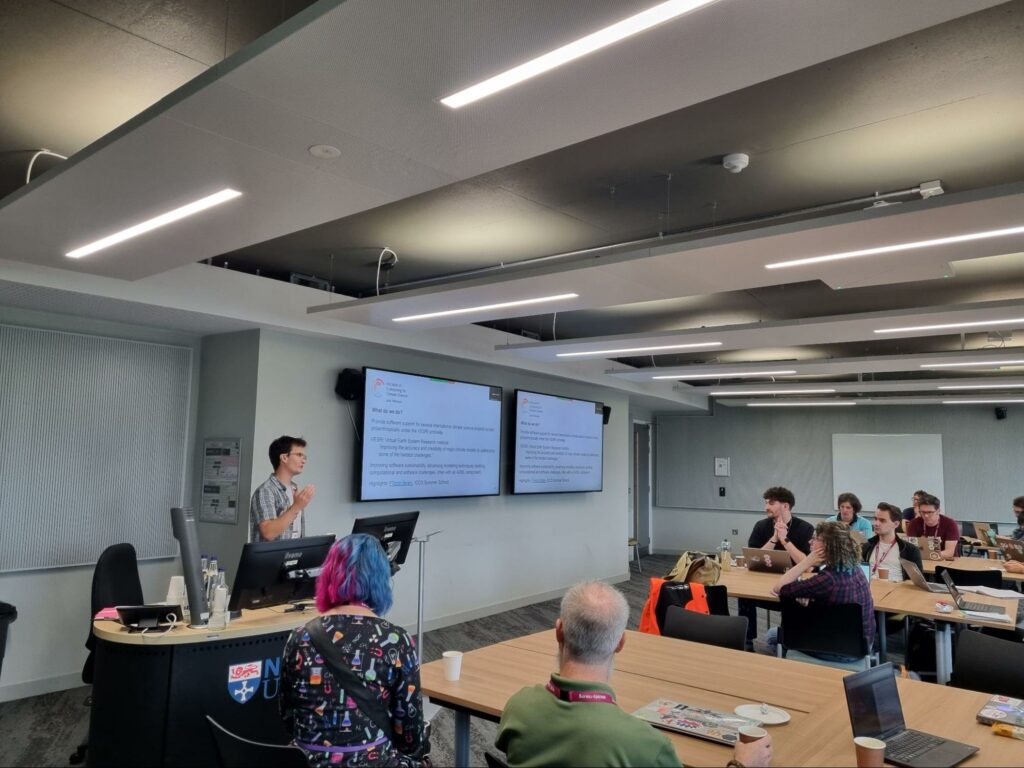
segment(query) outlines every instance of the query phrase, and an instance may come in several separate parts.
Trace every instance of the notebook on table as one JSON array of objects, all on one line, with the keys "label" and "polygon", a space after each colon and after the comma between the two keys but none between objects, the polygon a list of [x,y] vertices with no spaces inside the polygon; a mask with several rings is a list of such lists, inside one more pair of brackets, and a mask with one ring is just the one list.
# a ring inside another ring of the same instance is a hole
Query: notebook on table
[{"label": "notebook on table", "polygon": [[996,536],[995,541],[1002,551],[1005,560],[1015,560],[1019,562],[1024,562],[1024,541],[1019,540],[1004,536]]},{"label": "notebook on table", "polygon": [[737,743],[739,739],[738,728],[745,726],[760,726],[762,721],[747,718],[739,715],[693,706],[667,699],[656,699],[633,713],[637,717],[650,723],[656,727],[729,745]]},{"label": "notebook on table", "polygon": [[933,766],[937,768],[949,768],[958,764],[978,751],[977,747],[906,728],[892,663],[887,663],[864,671],[846,676],[843,680],[854,737],[873,737],[886,743],[885,762],[910,768]]},{"label": "notebook on table", "polygon": [[1024,700],[1000,695],[994,695],[977,714],[977,720],[982,724],[1003,723],[1016,726],[1024,726]]},{"label": "notebook on table", "polygon": [[941,577],[958,608],[963,611],[971,611],[983,613],[1004,614],[1005,612],[1004,607],[982,603],[967,601],[956,587],[947,570],[942,572]]},{"label": "notebook on table", "polygon": [[917,587],[926,591],[944,594],[948,594],[948,589],[943,585],[928,582],[920,570],[914,562],[904,559],[900,560],[901,565],[913,584]]},{"label": "notebook on table", "polygon": [[792,558],[785,550],[768,550],[744,547],[742,551],[747,564],[747,568],[752,571],[783,573],[793,566]]}]

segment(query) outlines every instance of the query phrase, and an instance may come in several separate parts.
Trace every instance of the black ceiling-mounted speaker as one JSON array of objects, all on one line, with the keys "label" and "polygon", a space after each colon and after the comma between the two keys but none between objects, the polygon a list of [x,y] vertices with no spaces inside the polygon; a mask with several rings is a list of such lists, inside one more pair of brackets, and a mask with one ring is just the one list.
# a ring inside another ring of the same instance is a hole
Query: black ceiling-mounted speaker
[{"label": "black ceiling-mounted speaker", "polygon": [[356,369],[347,368],[339,372],[336,382],[335,388],[335,392],[341,399],[348,400],[357,400],[361,398],[364,390],[364,378],[362,372]]},{"label": "black ceiling-mounted speaker", "polygon": [[994,410],[996,420],[1002,420],[1007,418],[1007,409],[1004,407],[996,407]]},{"label": "black ceiling-mounted speaker", "polygon": [[609,423],[611,412],[611,407],[607,405],[603,405],[602,408],[603,424],[606,425]]}]

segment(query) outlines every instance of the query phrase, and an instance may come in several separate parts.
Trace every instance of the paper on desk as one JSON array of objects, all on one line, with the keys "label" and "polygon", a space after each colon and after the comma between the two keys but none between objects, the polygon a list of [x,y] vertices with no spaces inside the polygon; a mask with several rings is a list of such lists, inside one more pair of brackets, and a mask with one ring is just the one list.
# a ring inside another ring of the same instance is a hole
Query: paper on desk
[{"label": "paper on desk", "polygon": [[1008,624],[1012,624],[1014,620],[1010,616],[1005,613],[989,613],[983,610],[961,610],[963,614],[971,618],[983,618],[988,622],[1005,622]]},{"label": "paper on desk", "polygon": [[962,592],[971,592],[986,595],[992,597],[1010,599],[1024,599],[1024,593],[1006,589],[999,589],[983,586],[957,586],[958,590]]}]

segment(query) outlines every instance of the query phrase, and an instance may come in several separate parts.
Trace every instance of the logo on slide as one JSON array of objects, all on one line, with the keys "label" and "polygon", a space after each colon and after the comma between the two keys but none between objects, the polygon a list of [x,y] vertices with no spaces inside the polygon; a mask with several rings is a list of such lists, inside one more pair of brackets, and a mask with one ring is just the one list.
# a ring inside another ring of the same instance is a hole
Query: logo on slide
[{"label": "logo on slide", "polygon": [[228,669],[228,681],[227,685],[229,693],[238,703],[246,703],[256,692],[261,677],[262,661],[254,661],[245,663],[230,665]]},{"label": "logo on slide", "polygon": [[529,400],[525,396],[522,400],[521,404],[524,406],[528,404]]},{"label": "logo on slide", "polygon": [[374,379],[372,387],[374,397],[381,397],[385,382],[382,378],[378,377]]}]

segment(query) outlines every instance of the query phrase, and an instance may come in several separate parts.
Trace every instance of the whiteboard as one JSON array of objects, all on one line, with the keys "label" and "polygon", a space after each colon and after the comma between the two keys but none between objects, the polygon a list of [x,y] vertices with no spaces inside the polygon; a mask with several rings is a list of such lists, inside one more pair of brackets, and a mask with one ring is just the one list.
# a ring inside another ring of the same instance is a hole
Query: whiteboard
[{"label": "whiteboard", "polygon": [[861,499],[866,513],[871,514],[879,501],[886,501],[902,508],[909,507],[914,490],[922,489],[940,498],[944,498],[942,434],[834,434],[832,438],[833,480],[833,509],[837,494],[851,491]]}]

